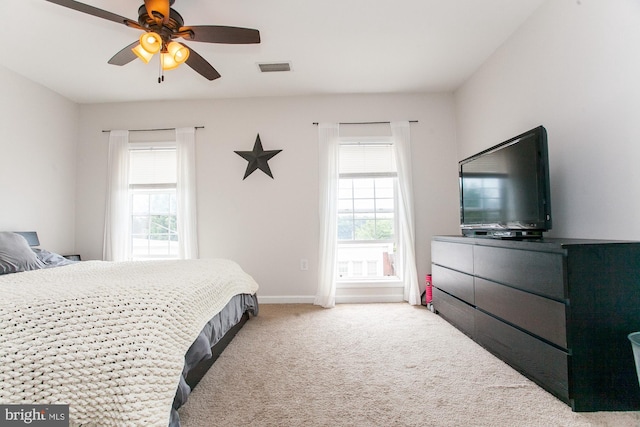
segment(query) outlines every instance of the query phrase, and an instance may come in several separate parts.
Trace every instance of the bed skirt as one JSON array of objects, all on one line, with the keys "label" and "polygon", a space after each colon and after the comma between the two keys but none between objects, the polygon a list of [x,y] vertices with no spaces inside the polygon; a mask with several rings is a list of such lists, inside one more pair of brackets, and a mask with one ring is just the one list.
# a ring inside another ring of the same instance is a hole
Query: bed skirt
[{"label": "bed skirt", "polygon": [[177,391],[174,400],[169,427],[179,427],[180,423],[177,409],[184,405],[192,389],[196,385],[212,364],[223,349],[213,349],[216,344],[223,344],[226,334],[233,335],[237,332],[236,325],[241,326],[247,319],[248,313],[257,317],[259,309],[257,295],[240,294],[233,297],[220,313],[216,314],[204,327],[190,348],[185,356],[185,364]]}]

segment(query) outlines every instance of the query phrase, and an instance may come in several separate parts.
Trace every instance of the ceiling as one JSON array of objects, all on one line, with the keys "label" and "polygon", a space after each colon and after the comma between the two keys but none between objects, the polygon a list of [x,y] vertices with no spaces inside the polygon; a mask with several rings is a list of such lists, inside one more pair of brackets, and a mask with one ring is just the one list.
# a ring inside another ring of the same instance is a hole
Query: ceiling
[{"label": "ceiling", "polygon": [[[139,37],[141,31],[40,0],[0,0],[0,14],[2,18],[3,46],[0,64],[78,103],[93,103],[152,100],[197,99],[359,93],[401,93],[453,91],[467,79],[535,10],[545,0],[401,0],[385,1],[357,0],[176,0],[173,6],[183,17],[186,25],[222,25],[255,28],[261,32],[261,45],[231,45],[185,42],[213,65],[223,77],[212,81],[206,80],[186,65],[165,73],[165,82],[158,84],[158,60],[145,64],[138,60],[121,67],[106,64],[112,56]],[[137,21],[137,10],[144,0],[82,0],[82,2]],[[257,63],[291,62],[291,72],[260,73]]]}]

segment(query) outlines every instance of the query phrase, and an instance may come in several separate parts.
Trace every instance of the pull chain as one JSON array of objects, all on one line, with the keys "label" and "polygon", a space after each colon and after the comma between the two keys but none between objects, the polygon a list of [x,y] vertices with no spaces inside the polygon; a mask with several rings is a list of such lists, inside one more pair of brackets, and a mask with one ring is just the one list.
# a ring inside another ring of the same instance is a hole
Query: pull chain
[{"label": "pull chain", "polygon": [[161,52],[160,54],[159,59],[159,71],[158,84],[162,83],[164,80],[164,74],[162,64],[163,57]]}]

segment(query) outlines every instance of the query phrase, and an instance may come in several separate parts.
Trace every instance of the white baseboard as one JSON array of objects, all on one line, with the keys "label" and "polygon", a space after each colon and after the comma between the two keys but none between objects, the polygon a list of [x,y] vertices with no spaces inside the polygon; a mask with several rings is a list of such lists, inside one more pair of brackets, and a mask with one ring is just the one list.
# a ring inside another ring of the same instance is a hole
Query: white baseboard
[{"label": "white baseboard", "polygon": [[[340,295],[336,296],[336,303],[378,303],[401,302],[403,301],[403,295],[392,295],[384,294],[382,295]],[[258,300],[260,304],[313,304],[316,296],[264,296],[258,295]]]},{"label": "white baseboard", "polygon": [[313,304],[316,296],[262,296],[258,293],[258,298],[259,304]]},{"label": "white baseboard", "polygon": [[403,296],[387,295],[343,295],[341,296],[336,296],[336,303],[353,303],[351,304],[360,303],[382,303],[403,302]]}]

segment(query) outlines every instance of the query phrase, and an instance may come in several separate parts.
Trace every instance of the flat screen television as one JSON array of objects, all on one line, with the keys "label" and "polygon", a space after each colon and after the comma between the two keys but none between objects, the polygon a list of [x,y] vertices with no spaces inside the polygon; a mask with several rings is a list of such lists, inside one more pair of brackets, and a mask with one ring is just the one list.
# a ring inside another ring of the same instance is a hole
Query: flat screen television
[{"label": "flat screen television", "polygon": [[552,227],[547,140],[547,134],[543,125],[510,139],[459,162],[460,203],[461,227],[463,235],[503,238],[538,238]]}]

